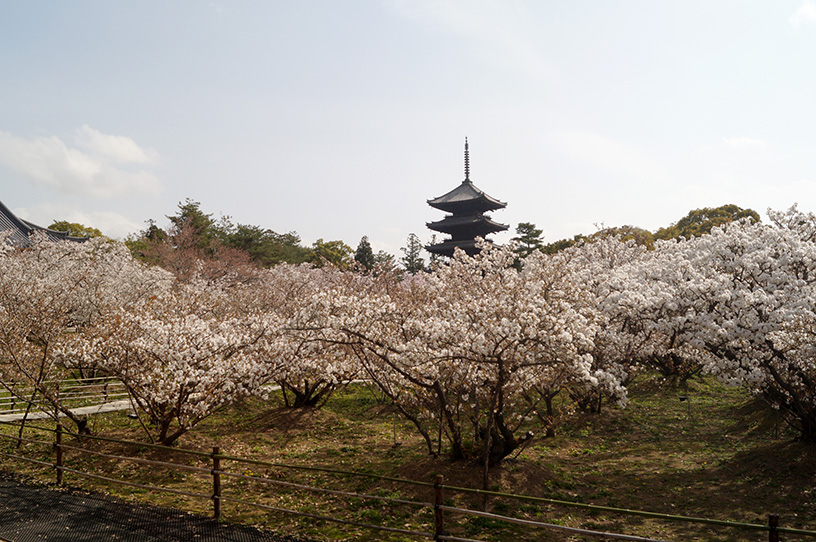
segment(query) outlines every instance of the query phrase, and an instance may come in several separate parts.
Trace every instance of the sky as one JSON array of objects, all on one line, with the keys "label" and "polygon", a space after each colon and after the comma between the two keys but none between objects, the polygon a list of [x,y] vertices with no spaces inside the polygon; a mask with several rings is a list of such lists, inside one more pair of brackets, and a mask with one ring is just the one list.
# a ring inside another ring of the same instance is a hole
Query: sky
[{"label": "sky", "polygon": [[506,243],[520,222],[536,223],[549,242],[611,226],[633,225],[653,231],[680,219],[693,209],[733,204],[761,212],[798,205],[802,211],[816,211],[816,0],[562,0],[272,0],[0,1],[0,200],[21,217],[44,226],[55,220],[81,222],[119,240],[143,228],[149,218],[164,226],[186,198],[198,201],[205,212],[284,233],[296,231],[306,246],[318,239],[343,241],[353,248],[367,235],[373,248],[398,255],[410,232],[429,242],[427,223],[445,216],[425,203],[455,188],[464,178],[464,139],[470,142],[470,180],[508,206],[491,217],[511,227],[493,239]]}]

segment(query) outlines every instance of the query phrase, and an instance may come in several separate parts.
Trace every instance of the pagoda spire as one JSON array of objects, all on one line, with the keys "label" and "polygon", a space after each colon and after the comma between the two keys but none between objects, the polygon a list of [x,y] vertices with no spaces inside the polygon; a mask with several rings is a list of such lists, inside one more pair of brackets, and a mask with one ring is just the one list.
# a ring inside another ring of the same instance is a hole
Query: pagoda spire
[{"label": "pagoda spire", "polygon": [[469,154],[468,141],[466,136],[465,141],[465,149],[464,153],[465,167],[465,179],[464,183],[470,181],[469,176]]}]

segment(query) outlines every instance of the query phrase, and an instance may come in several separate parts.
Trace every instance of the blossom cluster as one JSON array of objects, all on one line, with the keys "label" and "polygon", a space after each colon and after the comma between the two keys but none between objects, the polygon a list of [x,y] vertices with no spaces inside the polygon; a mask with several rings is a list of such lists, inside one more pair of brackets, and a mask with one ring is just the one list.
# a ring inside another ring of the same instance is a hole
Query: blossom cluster
[{"label": "blossom cluster", "polygon": [[771,213],[772,225],[736,221],[697,238],[658,242],[652,251],[612,236],[580,244],[553,255],[533,252],[517,266],[512,248],[485,245],[476,257],[461,253],[429,273],[401,276],[392,272],[364,274],[325,267],[281,265],[268,269],[208,272],[205,263],[190,268],[200,270],[182,278],[136,261],[121,244],[95,238],[83,244],[36,241],[27,249],[4,249],[0,257],[0,377],[28,379],[62,413],[57,394],[46,384],[56,378],[101,372],[119,377],[131,392],[134,404],[157,440],[168,444],[215,411],[251,395],[263,395],[266,384],[278,383],[290,406],[321,406],[337,388],[359,377],[372,381],[424,438],[430,453],[441,453],[444,441],[453,457],[477,456],[494,465],[531,438],[524,423],[536,416],[546,422],[550,434],[558,419],[552,400],[560,394],[570,396],[578,406],[598,410],[603,399],[625,405],[627,383],[648,366],[687,376],[703,370],[753,391],[781,410],[807,439],[816,441],[816,217],[794,209]]}]

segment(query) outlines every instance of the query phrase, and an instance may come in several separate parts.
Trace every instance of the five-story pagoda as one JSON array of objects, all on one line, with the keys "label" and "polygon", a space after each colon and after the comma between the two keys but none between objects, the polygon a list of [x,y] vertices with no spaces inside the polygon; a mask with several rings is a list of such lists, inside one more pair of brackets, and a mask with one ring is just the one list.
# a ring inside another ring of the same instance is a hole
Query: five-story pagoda
[{"label": "five-story pagoda", "polygon": [[469,255],[476,255],[479,251],[476,245],[476,237],[484,238],[488,234],[506,230],[508,226],[493,221],[485,212],[504,208],[507,204],[493,198],[474,186],[469,177],[469,155],[467,138],[465,144],[465,179],[458,187],[442,196],[428,201],[429,206],[449,213],[442,220],[425,224],[432,230],[451,236],[439,243],[425,247],[429,252],[450,257],[456,248],[460,248]]}]

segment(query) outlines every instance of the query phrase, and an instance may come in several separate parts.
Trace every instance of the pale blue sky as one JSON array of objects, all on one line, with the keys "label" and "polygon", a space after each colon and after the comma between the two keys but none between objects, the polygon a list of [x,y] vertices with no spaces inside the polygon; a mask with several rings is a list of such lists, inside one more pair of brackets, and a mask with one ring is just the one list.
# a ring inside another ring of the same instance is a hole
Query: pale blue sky
[{"label": "pale blue sky", "polygon": [[154,217],[161,226],[184,198],[199,200],[205,211],[283,232],[296,230],[307,245],[318,238],[343,240],[353,247],[367,234],[375,248],[398,254],[409,232],[429,240],[425,222],[443,217],[425,202],[457,186],[463,178],[463,142],[467,135],[471,146],[471,178],[477,186],[509,205],[492,216],[512,228],[495,239],[508,240],[518,222],[536,222],[550,241],[594,231],[595,224],[640,226],[652,230],[678,220],[691,209],[733,203],[758,210],[783,209],[797,202],[802,210],[816,211],[816,0],[552,1],[420,0],[298,1],[45,1],[0,3],[0,200],[27,219],[45,225],[54,219],[78,220],[121,238]]}]

